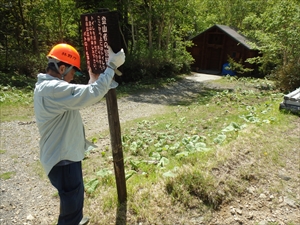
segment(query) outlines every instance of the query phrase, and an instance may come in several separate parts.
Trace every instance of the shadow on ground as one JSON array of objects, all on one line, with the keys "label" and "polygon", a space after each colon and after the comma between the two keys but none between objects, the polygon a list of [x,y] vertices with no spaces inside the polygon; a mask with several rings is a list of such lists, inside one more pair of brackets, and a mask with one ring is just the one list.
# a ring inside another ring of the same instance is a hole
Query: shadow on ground
[{"label": "shadow on ground", "polygon": [[[154,88],[145,92],[140,93],[136,93],[127,97],[127,100],[137,102],[141,102],[153,104],[174,105],[188,105],[195,101],[198,98],[205,97],[208,101],[207,97],[212,97],[212,90],[205,85],[206,81],[211,80],[220,79],[214,76],[211,79],[207,78],[202,79],[196,76],[190,76],[178,81],[170,84],[164,87]],[[205,102],[206,101],[199,101],[205,103]]]}]

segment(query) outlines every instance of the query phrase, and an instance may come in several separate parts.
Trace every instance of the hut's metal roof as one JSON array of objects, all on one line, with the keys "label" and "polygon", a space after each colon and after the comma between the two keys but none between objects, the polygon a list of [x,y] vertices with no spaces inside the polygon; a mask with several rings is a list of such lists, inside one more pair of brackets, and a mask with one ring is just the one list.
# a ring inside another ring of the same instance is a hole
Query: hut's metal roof
[{"label": "hut's metal roof", "polygon": [[193,39],[197,37],[207,31],[215,27],[217,27],[226,33],[240,43],[246,47],[246,48],[251,49],[253,49],[252,48],[249,43],[250,41],[245,37],[237,32],[237,31],[230,27],[225,25],[219,25],[217,24],[213,26],[204,31],[196,36],[191,39]]}]

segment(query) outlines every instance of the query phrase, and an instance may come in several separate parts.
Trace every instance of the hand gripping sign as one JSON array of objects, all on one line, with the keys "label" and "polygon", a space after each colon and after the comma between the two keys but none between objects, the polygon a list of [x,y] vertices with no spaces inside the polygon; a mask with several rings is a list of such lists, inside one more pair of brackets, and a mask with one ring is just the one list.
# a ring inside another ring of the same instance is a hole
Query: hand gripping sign
[{"label": "hand gripping sign", "polygon": [[[117,12],[110,12],[107,10],[100,10],[96,13],[86,14],[81,15],[83,42],[87,66],[91,68],[93,73],[102,73],[107,68],[108,54],[108,45],[115,53],[121,51],[121,36],[118,21],[118,16]],[[117,102],[116,93],[115,89],[110,89],[106,95],[106,99],[108,118],[113,159],[118,196],[119,203],[125,203],[127,196],[126,189],[126,185],[121,137],[121,132],[120,125]],[[115,74],[119,73],[116,69]]]}]

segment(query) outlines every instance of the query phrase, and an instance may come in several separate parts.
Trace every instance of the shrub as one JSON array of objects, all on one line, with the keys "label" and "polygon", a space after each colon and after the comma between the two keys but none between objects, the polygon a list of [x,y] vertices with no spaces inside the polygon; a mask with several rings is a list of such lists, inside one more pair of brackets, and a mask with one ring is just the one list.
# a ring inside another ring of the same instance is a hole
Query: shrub
[{"label": "shrub", "polygon": [[295,62],[290,62],[285,65],[282,66],[273,73],[270,77],[275,80],[276,87],[280,89],[285,92],[289,92],[294,90],[300,87],[300,62],[294,61]]},{"label": "shrub", "polygon": [[229,57],[228,60],[230,64],[231,70],[235,71],[236,72],[238,76],[245,76],[250,75],[253,70],[254,69],[248,68],[246,68],[243,64],[243,62],[241,58],[238,62],[233,59],[234,58]]},{"label": "shrub", "polygon": [[36,81],[34,78],[25,76],[26,75],[21,75],[15,72],[6,73],[0,72],[0,85],[5,86],[15,87],[18,88],[29,88],[33,89]]},{"label": "shrub", "polygon": [[116,79],[120,79],[125,82],[138,81],[150,79],[175,77],[174,76],[182,73],[186,73],[190,72],[190,64],[193,59],[188,53],[184,54],[182,50],[180,55],[178,49],[173,49],[173,51],[155,50],[151,50],[136,52],[130,55],[126,56],[126,60],[124,65],[122,67],[124,73],[123,77]]}]

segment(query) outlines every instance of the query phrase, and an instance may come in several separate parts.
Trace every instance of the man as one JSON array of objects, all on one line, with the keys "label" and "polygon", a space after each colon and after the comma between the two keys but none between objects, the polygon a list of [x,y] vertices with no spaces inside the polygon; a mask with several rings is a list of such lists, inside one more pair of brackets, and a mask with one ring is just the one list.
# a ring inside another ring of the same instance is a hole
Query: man
[{"label": "man", "polygon": [[114,72],[117,68],[123,64],[125,60],[125,55],[122,49],[118,54],[114,54],[109,47],[109,56],[107,64],[107,68],[100,76],[92,73],[89,69],[90,80],[88,85],[70,84],[76,71],[80,71],[80,56],[76,49],[67,44],[58,44],[52,48],[48,55],[48,65],[46,74],[38,73],[38,80],[35,87],[34,94],[34,108],[36,120],[40,135],[40,158],[42,165],[52,184],[58,191],[60,199],[60,212],[58,220],[58,225],[78,225],[87,224],[89,219],[83,216],[84,190],[81,163],[84,157],[85,150],[89,147],[86,142],[83,124],[79,110],[84,107],[89,106],[99,101],[109,90],[113,85],[116,86],[113,80]]}]

